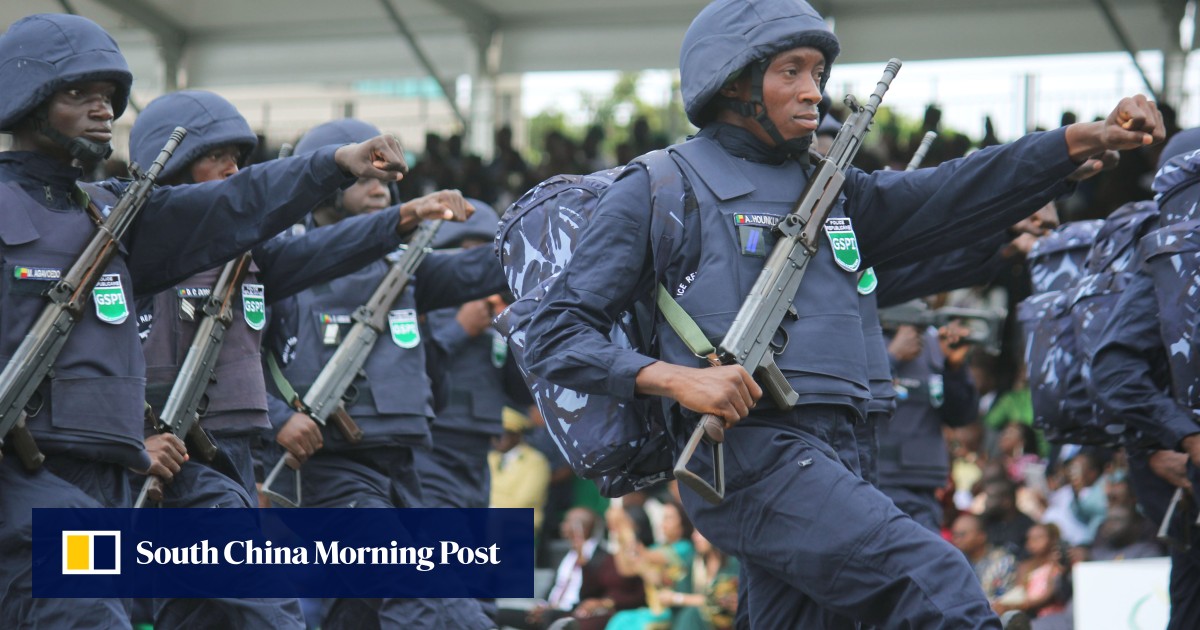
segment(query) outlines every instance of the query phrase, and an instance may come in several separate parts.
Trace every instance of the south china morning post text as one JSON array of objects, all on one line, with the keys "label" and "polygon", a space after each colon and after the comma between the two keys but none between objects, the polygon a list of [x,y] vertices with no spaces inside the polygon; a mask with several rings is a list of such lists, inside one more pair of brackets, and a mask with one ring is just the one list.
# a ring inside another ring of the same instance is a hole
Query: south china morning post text
[{"label": "south china morning post text", "polygon": [[418,571],[429,571],[440,565],[500,564],[498,544],[477,548],[464,547],[455,541],[443,540],[436,546],[401,546],[393,539],[387,546],[369,547],[344,546],[340,541],[315,541],[312,547],[299,547],[276,546],[270,541],[238,540],[226,542],[223,547],[213,546],[207,538],[188,547],[175,547],[155,546],[153,541],[144,540],[136,543],[137,565],[227,564],[232,565],[305,565],[309,564],[360,565],[368,564],[411,565]]},{"label": "south china morning post text", "polygon": [[33,579],[34,597],[530,597],[533,589],[533,530],[531,510],[512,509],[34,509]]}]

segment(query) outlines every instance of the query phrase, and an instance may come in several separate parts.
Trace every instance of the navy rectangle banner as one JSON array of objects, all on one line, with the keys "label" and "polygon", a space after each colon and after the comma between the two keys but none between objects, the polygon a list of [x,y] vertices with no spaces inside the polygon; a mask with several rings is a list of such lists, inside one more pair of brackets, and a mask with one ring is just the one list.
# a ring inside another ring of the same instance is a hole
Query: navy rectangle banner
[{"label": "navy rectangle banner", "polygon": [[158,597],[163,598],[332,597],[442,597],[503,598],[533,596],[533,510],[525,509],[33,509],[33,597]]}]

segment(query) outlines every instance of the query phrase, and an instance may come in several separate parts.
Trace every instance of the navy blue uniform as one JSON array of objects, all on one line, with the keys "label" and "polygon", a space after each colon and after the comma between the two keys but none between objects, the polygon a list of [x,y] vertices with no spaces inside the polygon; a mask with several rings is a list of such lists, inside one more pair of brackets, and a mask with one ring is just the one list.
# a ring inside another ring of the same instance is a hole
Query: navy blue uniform
[{"label": "navy blue uniform", "polygon": [[[1121,418],[1145,436],[1155,439],[1165,450],[1179,449],[1181,439],[1199,430],[1191,411],[1178,403],[1169,393],[1170,376],[1166,354],[1159,331],[1158,312],[1152,279],[1140,270],[1133,275],[1104,329],[1091,363],[1091,386],[1094,399],[1110,416]],[[1187,553],[1172,549],[1171,600],[1170,629],[1195,628],[1200,622],[1200,547],[1194,546]],[[1161,522],[1174,488],[1149,470],[1147,451],[1131,449],[1129,454],[1131,479],[1140,506],[1154,523]]]},{"label": "navy blue uniform", "polygon": [[[144,468],[149,464],[142,443],[145,370],[136,328],[135,296],[154,294],[203,269],[217,265],[286,228],[347,178],[332,161],[333,148],[308,157],[252,168],[225,182],[157,189],[123,241],[123,253],[111,263],[108,271],[119,278],[129,312],[123,320],[109,324],[88,311],[62,350],[52,379],[38,392],[43,405],[28,423],[48,461],[39,472],[26,473],[11,456],[0,465],[5,492],[0,493],[0,511],[6,516],[0,537],[5,550],[2,571],[9,586],[1,614],[14,624],[79,615],[103,626],[120,605],[108,600],[72,600],[65,609],[62,602],[29,599],[29,521],[32,507],[89,506],[123,507],[131,503],[125,467]],[[82,206],[75,183],[81,171],[38,153],[6,152],[0,155],[0,195],[0,238],[5,264],[0,313],[5,323],[0,334],[0,361],[7,361],[46,302],[40,294],[48,283],[19,279],[16,268],[66,270],[95,228]],[[111,182],[87,190],[100,209],[112,204],[124,184]]]},{"label": "navy blue uniform", "polygon": [[[419,333],[405,337],[381,337],[376,343],[360,376],[353,385],[357,399],[346,408],[364,432],[362,442],[350,445],[335,428],[324,428],[324,445],[302,467],[302,490],[305,507],[417,507],[423,505],[418,475],[413,462],[413,448],[430,448],[429,424],[435,416],[430,380],[426,373],[427,326]],[[301,396],[333,353],[354,309],[368,300],[389,267],[382,258],[354,273],[307,289],[274,305],[266,349],[281,359],[284,375]],[[506,286],[500,268],[486,247],[451,254],[435,252],[426,257],[414,279],[390,311],[393,316],[415,324],[418,314],[498,293]],[[333,627],[352,626],[366,605],[369,615],[390,627],[491,627],[474,600],[459,600],[462,605],[452,605],[436,600],[338,600],[324,624]],[[278,398],[272,405],[272,422],[279,427],[292,415]]]},{"label": "navy blue uniform", "polygon": [[965,364],[955,369],[946,366],[935,330],[924,332],[921,352],[914,360],[904,361],[891,358],[897,393],[897,406],[893,419],[879,426],[879,487],[907,514],[934,533],[940,533],[942,522],[942,509],[934,495],[935,490],[945,485],[949,474],[949,458],[942,430],[942,426],[959,427],[974,421],[977,411],[977,392]]},{"label": "navy blue uniform", "polygon": [[[794,303],[800,317],[782,324],[791,342],[775,359],[801,400],[791,411],[777,411],[764,404],[726,434],[726,501],[712,507],[685,488],[680,491],[690,516],[710,540],[748,565],[751,619],[764,627],[820,626],[823,609],[881,625],[903,619],[921,626],[939,622],[961,628],[997,623],[960,554],[897,510],[889,500],[859,477],[853,423],[864,416],[870,395],[855,275],[836,266],[829,247],[823,247],[811,264]],[[1064,188],[1058,182],[1076,168],[1067,156],[1062,131],[1031,135],[1010,145],[913,173],[849,171],[843,197],[832,216],[851,218],[865,266],[885,263],[958,232],[970,239],[993,233],[1031,213]],[[547,295],[530,326],[528,354],[533,372],[573,389],[633,398],[636,373],[655,359],[608,344],[605,334],[617,315],[652,286],[648,221],[649,179],[644,169],[634,165],[607,191],[569,266]],[[720,340],[761,267],[761,259],[743,254],[733,216],[745,213],[783,215],[800,194],[808,171],[797,161],[776,159],[745,131],[714,123],[701,130],[700,139],[677,147],[699,201],[699,210],[687,217],[681,259],[668,268],[668,285],[678,278],[694,278],[678,300],[711,339]],[[697,367],[701,365],[669,331],[659,335],[662,360]],[[1034,174],[1017,165],[1031,161],[1045,166]],[[861,550],[851,557],[839,554],[844,548]]]},{"label": "navy blue uniform", "polygon": [[[1124,292],[1104,327],[1090,359],[1089,390],[1103,412],[1128,424],[1131,433],[1151,440],[1164,450],[1179,450],[1184,437],[1200,432],[1195,410],[1189,407],[1189,392],[1173,392],[1174,386],[1194,380],[1194,361],[1172,363],[1172,354],[1195,352],[1194,339],[1169,339],[1163,336],[1172,326],[1195,320],[1187,314],[1196,312],[1195,298],[1170,301],[1175,312],[1163,313],[1156,294],[1156,280],[1144,258],[1153,251],[1145,246],[1154,244],[1154,231],[1142,240],[1139,255],[1144,259],[1135,265]],[[1200,179],[1197,175],[1200,161],[1195,153],[1184,153],[1200,142],[1200,131],[1192,130],[1179,133],[1164,149],[1160,170],[1154,182],[1163,229],[1188,225],[1200,196]],[[1200,626],[1200,546],[1193,545],[1186,553],[1172,548],[1171,617],[1169,627],[1173,630]],[[1174,488],[1150,470],[1146,450],[1130,448],[1130,475],[1141,508],[1156,522],[1161,522]],[[1195,467],[1188,466],[1194,487],[1198,487]],[[1184,283],[1194,282],[1194,272],[1187,270]]]},{"label": "navy blue uniform", "polygon": [[871,399],[867,406],[866,421],[855,425],[855,434],[860,447],[859,458],[863,478],[878,487],[877,465],[880,427],[891,418],[896,408],[896,392],[893,381],[891,361],[878,314],[879,305],[890,306],[935,293],[989,282],[1006,262],[999,250],[1005,245],[1005,237],[1002,233],[988,238],[973,246],[937,256],[930,260],[902,265],[885,266],[879,273],[869,272],[876,278],[873,288],[870,282],[859,281],[860,313],[862,321]]}]

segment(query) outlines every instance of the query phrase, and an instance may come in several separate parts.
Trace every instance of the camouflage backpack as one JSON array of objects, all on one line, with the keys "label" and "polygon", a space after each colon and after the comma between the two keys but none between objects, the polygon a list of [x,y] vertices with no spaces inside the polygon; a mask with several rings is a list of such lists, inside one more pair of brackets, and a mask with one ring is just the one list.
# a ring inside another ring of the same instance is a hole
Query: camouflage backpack
[{"label": "camouflage backpack", "polygon": [[1150,232],[1139,244],[1139,256],[1153,279],[1159,310],[1159,323],[1163,346],[1167,350],[1171,377],[1172,394],[1179,403],[1193,410],[1194,416],[1200,408],[1200,362],[1194,357],[1200,337],[1196,332],[1200,322],[1200,219],[1191,219],[1169,225]]},{"label": "camouflage backpack", "polygon": [[1091,403],[1089,365],[1100,336],[1116,307],[1128,281],[1139,261],[1137,257],[1138,241],[1149,231],[1158,225],[1158,205],[1150,200],[1125,204],[1110,215],[1099,232],[1085,263],[1086,275],[1077,280],[1069,298],[1076,348],[1083,358],[1080,368],[1080,378],[1068,383],[1066,408],[1090,411],[1065,420],[1054,429],[1054,441],[1112,447],[1121,443],[1136,444],[1143,442],[1141,436],[1129,433],[1127,425],[1119,419],[1109,416],[1098,406]]},{"label": "camouflage backpack", "polygon": [[[516,300],[496,319],[495,326],[509,343],[510,355],[521,371],[555,443],[576,474],[596,482],[603,496],[620,496],[670,479],[677,446],[663,406],[654,400],[620,400],[608,396],[574,391],[547,381],[530,372],[525,357],[526,331],[530,318],[549,287],[569,263],[581,236],[590,222],[602,194],[622,172],[622,167],[585,175],[558,175],[545,180],[512,204],[502,216],[494,247]],[[655,252],[655,266],[659,266],[659,247],[679,242],[683,224],[665,218],[671,215],[681,219],[686,200],[695,201],[682,174],[667,149],[637,158],[650,173],[652,190],[651,237]],[[647,295],[630,311],[623,314],[608,336],[613,343],[650,354],[656,308],[653,295]]]},{"label": "camouflage backpack", "polygon": [[1075,281],[1083,275],[1085,259],[1104,221],[1083,221],[1064,224],[1054,232],[1038,241],[1028,257],[1034,294],[1018,306],[1018,318],[1024,329],[1026,367],[1034,414],[1034,425],[1046,432],[1047,438],[1053,441],[1064,441],[1057,427],[1081,423],[1081,415],[1090,414],[1090,410],[1067,405],[1069,388],[1082,386],[1081,373],[1083,358],[1077,351],[1071,310],[1070,291]]}]

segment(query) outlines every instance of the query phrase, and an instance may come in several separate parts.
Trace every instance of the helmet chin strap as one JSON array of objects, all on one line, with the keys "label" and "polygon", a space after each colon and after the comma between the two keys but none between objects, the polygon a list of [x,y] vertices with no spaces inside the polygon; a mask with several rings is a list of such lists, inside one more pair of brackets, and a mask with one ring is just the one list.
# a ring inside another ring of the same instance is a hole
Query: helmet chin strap
[{"label": "helmet chin strap", "polygon": [[53,128],[44,114],[37,114],[35,118],[35,125],[38,133],[66,149],[72,157],[86,165],[94,165],[110,157],[113,152],[113,148],[110,142],[99,143],[91,141],[81,137],[70,138]]},{"label": "helmet chin strap", "polygon": [[749,67],[751,92],[749,101],[741,101],[729,98],[723,98],[725,106],[737,113],[756,120],[773,141],[776,149],[794,156],[807,156],[808,150],[811,144],[811,135],[790,139],[785,139],[770,117],[764,100],[763,87],[766,69],[771,61],[767,59],[752,63]]}]

